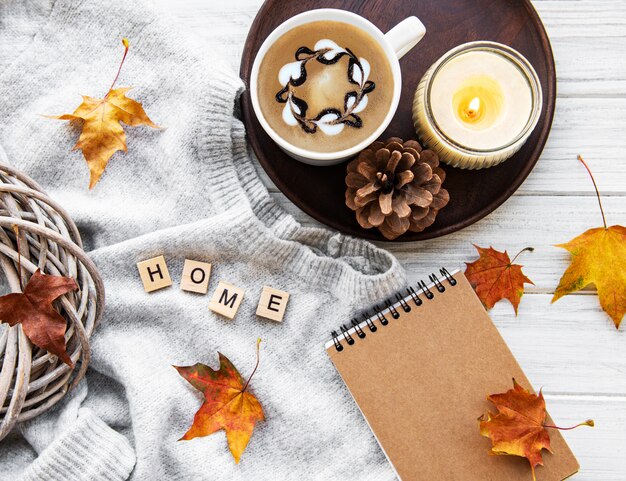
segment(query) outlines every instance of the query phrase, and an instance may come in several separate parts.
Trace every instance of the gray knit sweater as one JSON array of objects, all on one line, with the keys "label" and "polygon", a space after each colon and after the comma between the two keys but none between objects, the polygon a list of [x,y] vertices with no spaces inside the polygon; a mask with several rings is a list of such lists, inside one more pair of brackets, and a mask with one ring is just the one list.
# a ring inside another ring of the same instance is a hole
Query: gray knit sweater
[{"label": "gray knit sweater", "polygon": [[[165,20],[137,1],[1,0],[0,5],[0,143],[9,162],[31,175],[72,214],[106,282],[107,304],[103,320],[92,339],[92,358],[86,382],[48,413],[25,424],[0,443],[0,479],[53,480],[169,480],[392,479],[394,474],[322,348],[331,330],[358,308],[385,297],[402,286],[405,274],[391,255],[365,242],[320,229],[303,227],[277,207],[260,181],[247,148],[243,126],[232,114],[243,83],[214,57],[214,52],[197,51]],[[266,422],[258,424],[240,464],[235,466],[223,432],[190,441],[177,441],[188,428],[203,398],[171,366],[201,362],[216,367],[218,350],[230,358],[246,378],[253,367],[256,338],[263,338],[260,367],[250,386],[265,409]],[[120,38],[131,38],[131,50],[118,85],[135,87],[130,96],[142,102],[151,119],[167,129],[127,128],[128,153],[116,153],[96,189],[88,191],[88,170],[80,152],[70,151],[80,132],[73,126],[40,115],[72,112],[82,95],[104,96],[121,56]],[[178,286],[185,257],[213,263],[209,295],[221,279],[245,289],[245,299],[234,321],[227,320],[208,311],[209,296],[182,292]],[[166,257],[175,286],[150,294],[144,293],[135,263],[162,254]],[[254,314],[264,284],[290,292],[291,297],[283,324],[263,320]]]}]

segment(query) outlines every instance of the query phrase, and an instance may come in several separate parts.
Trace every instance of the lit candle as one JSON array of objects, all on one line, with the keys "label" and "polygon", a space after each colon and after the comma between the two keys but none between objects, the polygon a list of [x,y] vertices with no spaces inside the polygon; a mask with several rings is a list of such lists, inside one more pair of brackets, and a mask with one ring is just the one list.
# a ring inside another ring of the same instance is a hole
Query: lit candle
[{"label": "lit candle", "polygon": [[430,68],[421,81],[416,92],[413,109],[415,126],[421,139],[429,148],[438,152],[444,162],[457,167],[473,169],[488,167],[502,162],[517,152],[529,137],[537,123],[541,112],[542,99],[539,80],[533,68],[524,57],[509,47],[491,42],[473,42],[456,48],[446,54]]}]

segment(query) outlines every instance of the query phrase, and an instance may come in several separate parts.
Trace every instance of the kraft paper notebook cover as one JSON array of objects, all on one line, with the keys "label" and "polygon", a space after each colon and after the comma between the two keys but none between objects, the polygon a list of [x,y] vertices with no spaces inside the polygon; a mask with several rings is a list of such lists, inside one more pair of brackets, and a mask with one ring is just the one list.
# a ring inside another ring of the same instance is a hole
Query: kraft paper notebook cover
[{"label": "kraft paper notebook cover", "polygon": [[[422,282],[390,302],[371,316],[371,311],[360,320],[333,332],[333,338],[326,346],[327,352],[362,412],[380,445],[402,481],[531,481],[532,477],[529,462],[524,458],[512,456],[490,456],[491,441],[479,434],[477,417],[496,408],[485,399],[488,394],[504,392],[512,388],[512,377],[528,390],[531,385],[489,317],[467,280],[461,272],[450,274],[443,268],[439,277],[432,275],[430,287]],[[543,450],[544,466],[536,466],[537,481],[560,481],[576,473],[580,467],[559,431],[550,430],[553,455]]]}]

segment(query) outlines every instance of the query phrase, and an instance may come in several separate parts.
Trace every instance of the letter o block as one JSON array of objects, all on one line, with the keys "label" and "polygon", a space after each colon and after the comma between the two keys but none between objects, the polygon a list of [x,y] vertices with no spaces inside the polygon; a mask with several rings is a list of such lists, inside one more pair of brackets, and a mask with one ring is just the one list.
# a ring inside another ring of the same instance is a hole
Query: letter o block
[{"label": "letter o block", "polygon": [[207,294],[211,270],[211,264],[187,259],[185,259],[181,282],[181,289],[185,291],[203,294]]},{"label": "letter o block", "polygon": [[209,309],[216,313],[221,315],[229,319],[233,319],[235,316],[243,299],[245,291],[235,286],[222,281],[220,281],[216,290],[213,295],[209,305]]}]

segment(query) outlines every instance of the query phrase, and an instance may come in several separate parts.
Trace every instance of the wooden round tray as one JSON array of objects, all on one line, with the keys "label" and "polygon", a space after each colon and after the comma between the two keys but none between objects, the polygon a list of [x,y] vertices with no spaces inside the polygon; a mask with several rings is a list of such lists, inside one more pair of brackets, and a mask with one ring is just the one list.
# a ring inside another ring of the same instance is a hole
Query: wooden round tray
[{"label": "wooden round tray", "polygon": [[[383,137],[397,136],[405,139],[416,138],[412,120],[412,100],[419,80],[432,63],[454,46],[474,40],[491,40],[509,45],[521,52],[533,65],[541,80],[544,102],[539,123],[526,145],[512,158],[496,167],[475,171],[461,170],[442,165],[448,174],[444,186],[450,193],[450,204],[440,211],[435,223],[422,233],[405,233],[397,241],[423,240],[449,234],[474,223],[493,211],[512,195],[527,177],[539,158],[548,137],[554,114],[556,95],[556,77],[554,61],[550,43],[541,20],[529,0],[266,0],[257,15],[248,35],[243,53],[240,74],[248,86],[255,56],[264,39],[283,21],[303,11],[319,8],[339,8],[357,13],[374,22],[384,33],[408,16],[416,15],[425,23],[427,32],[423,40],[401,60],[403,90],[398,111]],[[287,156],[268,136],[257,121],[248,94],[244,93],[242,99],[242,113],[250,142],[261,164],[278,188],[301,209],[319,221],[347,234],[377,240],[386,240],[377,230],[360,228],[354,213],[345,206],[345,163],[329,167],[316,167],[301,163]]]}]

